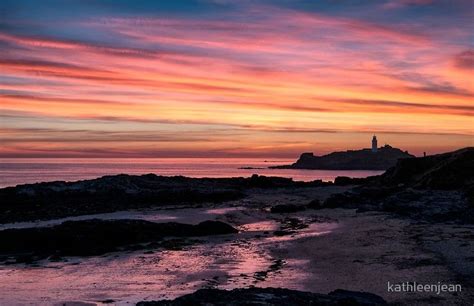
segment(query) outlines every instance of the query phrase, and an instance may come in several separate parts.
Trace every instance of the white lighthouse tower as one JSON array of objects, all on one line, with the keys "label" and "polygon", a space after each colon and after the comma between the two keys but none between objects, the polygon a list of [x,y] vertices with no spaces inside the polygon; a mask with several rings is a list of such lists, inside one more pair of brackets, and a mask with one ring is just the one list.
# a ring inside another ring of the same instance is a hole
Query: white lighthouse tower
[{"label": "white lighthouse tower", "polygon": [[375,135],[374,135],[372,139],[372,152],[375,153],[377,152],[377,139]]}]

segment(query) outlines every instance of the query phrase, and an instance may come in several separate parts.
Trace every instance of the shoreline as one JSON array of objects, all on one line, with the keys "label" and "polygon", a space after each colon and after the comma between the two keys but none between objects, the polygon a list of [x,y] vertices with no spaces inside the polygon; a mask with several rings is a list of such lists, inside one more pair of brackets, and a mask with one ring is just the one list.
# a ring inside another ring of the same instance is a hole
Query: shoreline
[{"label": "shoreline", "polygon": [[[474,299],[474,282],[468,278],[474,270],[474,264],[468,262],[471,257],[468,250],[474,248],[474,243],[466,237],[466,231],[474,232],[474,226],[466,225],[456,228],[449,224],[437,224],[434,230],[431,224],[414,224],[409,220],[396,218],[386,213],[371,212],[359,213],[355,210],[341,209],[325,209],[317,212],[322,216],[339,220],[340,225],[329,234],[312,238],[302,238],[294,243],[295,247],[279,248],[273,250],[273,255],[309,261],[304,268],[310,277],[305,281],[305,291],[328,293],[339,288],[355,291],[371,292],[383,297],[387,302],[411,305],[430,302],[434,298],[444,305],[452,305],[467,303]],[[412,294],[393,292],[388,292],[387,287],[388,282],[394,283],[413,282],[424,284],[435,284],[439,282],[461,284],[464,289],[462,293],[447,293],[440,295],[429,293]],[[446,249],[441,246],[446,243],[453,244],[466,244],[463,252],[448,251],[450,259],[446,253]],[[436,230],[448,236],[436,242],[432,241]],[[411,231],[416,227],[416,235]],[[462,269],[456,266],[462,264]]]},{"label": "shoreline", "polygon": [[[30,228],[35,223],[17,224],[28,227],[23,230],[2,230],[0,244],[6,249],[6,264],[0,264],[0,282],[6,284],[0,291],[13,302],[19,295],[27,302],[34,302],[45,297],[51,302],[84,301],[100,304],[103,300],[112,300],[115,304],[176,298],[177,304],[185,292],[191,294],[182,298],[197,302],[205,288],[223,289],[204,292],[230,300],[235,293],[247,295],[250,301],[267,292],[283,304],[285,293],[297,298],[321,299],[336,302],[340,299],[377,298],[393,304],[410,305],[428,304],[450,305],[465,304],[473,300],[474,250],[474,224],[472,172],[474,150],[468,148],[447,154],[423,158],[403,160],[382,175],[364,179],[340,178],[331,183],[321,181],[297,182],[287,178],[253,176],[249,178],[205,179],[171,177],[120,175],[73,183],[57,182],[0,189],[0,195],[8,204],[1,206],[3,221],[49,219],[36,225],[54,225],[49,228]],[[401,292],[390,290],[390,284],[415,283],[430,286],[434,284],[462,285],[462,292]],[[45,236],[21,247],[14,235],[27,235],[27,231]],[[244,289],[230,292],[221,290],[252,287],[291,288],[299,291],[286,291],[282,289]],[[83,215],[60,225],[50,224],[72,215]],[[68,254],[70,239],[78,239],[87,250],[75,245]],[[115,221],[79,221],[98,216]],[[55,281],[24,283],[24,279],[44,279]],[[101,247],[107,237],[114,237],[106,249]],[[61,239],[49,241],[48,233]],[[196,239],[194,229],[201,230]],[[51,242],[44,247],[41,242]]]},{"label": "shoreline", "polygon": [[[116,265],[126,269],[136,269],[134,261],[154,263],[154,258],[159,258],[163,265],[167,265],[163,257],[195,250],[206,250],[209,242],[228,243],[241,252],[247,250],[250,245],[258,245],[249,262],[236,263],[239,270],[266,253],[256,269],[228,274],[233,268],[227,272],[206,268],[197,274],[204,276],[205,282],[195,278],[195,288],[219,288],[226,289],[247,287],[253,284],[258,287],[282,287],[325,294],[338,289],[371,292],[383,297],[387,302],[414,305],[425,302],[436,302],[446,305],[454,305],[461,300],[468,301],[473,298],[472,291],[473,286],[460,273],[472,268],[468,252],[474,246],[466,231],[474,231],[473,225],[417,223],[385,213],[377,212],[357,213],[355,209],[345,209],[341,208],[313,210],[309,209],[292,213],[272,213],[268,210],[271,206],[290,202],[294,205],[306,205],[308,200],[316,197],[323,200],[333,194],[346,190],[351,187],[332,186],[328,187],[281,189],[277,192],[272,189],[250,193],[246,198],[202,208],[167,209],[158,212],[182,214],[188,211],[217,210],[221,212],[214,215],[215,220],[226,222],[240,229],[241,233],[225,242],[220,237],[204,238],[205,244],[199,243],[184,247],[183,251],[155,251],[145,255],[146,250],[132,253],[111,253],[103,257],[93,257],[69,259],[69,263],[50,263],[45,266],[59,266],[74,277],[82,269],[94,269],[98,280],[105,281],[107,273],[113,273]],[[461,283],[466,290],[457,296],[450,295],[387,293],[386,282],[416,281],[420,283],[436,283],[440,278]],[[310,227],[296,230],[294,234],[278,237],[271,234],[289,218],[304,220]],[[161,299],[155,287],[150,282],[146,291],[126,292],[131,296],[137,295],[134,302],[141,300],[138,296],[148,296],[147,300]],[[466,244],[465,253],[443,254],[444,243]],[[120,304],[130,300],[114,291],[100,289],[104,293],[103,300],[111,299]],[[338,225],[320,235],[311,234],[312,227],[325,222]],[[214,259],[206,258],[209,266],[215,260],[222,267],[235,264],[231,257],[222,262],[217,248]],[[190,280],[185,265],[174,273],[180,276],[169,284],[180,287],[179,278]],[[98,299],[66,299],[56,300],[60,302],[73,300],[98,303]],[[86,286],[83,293],[97,291],[92,287]],[[431,241],[438,233],[444,233],[438,241]],[[102,259],[108,268],[100,272]],[[13,265],[9,267],[20,271],[25,268]],[[136,286],[141,282],[134,279],[130,286]],[[161,298],[173,298],[179,295],[168,295]],[[163,266],[163,277],[167,277],[165,266]],[[462,268],[453,269],[463,262]],[[10,292],[15,292],[15,288],[9,287]],[[190,294],[195,290],[187,289]],[[40,269],[44,263],[34,269]],[[108,286],[106,281],[103,286]]]}]

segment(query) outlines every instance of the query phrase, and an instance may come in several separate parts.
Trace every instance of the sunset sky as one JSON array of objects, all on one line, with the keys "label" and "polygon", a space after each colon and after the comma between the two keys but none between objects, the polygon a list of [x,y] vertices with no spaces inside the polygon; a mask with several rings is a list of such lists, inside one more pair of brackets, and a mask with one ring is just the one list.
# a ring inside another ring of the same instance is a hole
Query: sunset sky
[{"label": "sunset sky", "polygon": [[332,151],[369,147],[372,134],[376,134],[381,145],[387,143],[418,155],[425,151],[431,154],[474,145],[474,1],[462,0],[322,0],[232,1],[228,0],[150,1],[98,0],[70,1],[2,0],[0,6],[0,157],[296,157],[302,152],[310,151],[320,154]]}]

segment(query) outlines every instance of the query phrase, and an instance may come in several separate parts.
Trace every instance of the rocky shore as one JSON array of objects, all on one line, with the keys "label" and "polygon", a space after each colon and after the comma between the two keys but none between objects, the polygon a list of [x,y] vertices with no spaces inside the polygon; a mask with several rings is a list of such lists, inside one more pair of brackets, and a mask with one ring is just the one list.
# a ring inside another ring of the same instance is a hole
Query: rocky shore
[{"label": "rocky shore", "polygon": [[[0,291],[7,301],[31,303],[31,299],[18,301],[18,296],[33,294],[38,298],[56,291],[70,293],[71,286],[85,288],[80,300],[91,304],[107,300],[145,305],[380,305],[386,302],[397,305],[462,305],[474,300],[474,261],[472,256],[474,223],[474,148],[465,148],[454,152],[418,158],[402,159],[382,175],[365,178],[337,177],[334,183],[318,181],[303,183],[283,178],[254,176],[250,178],[202,179],[148,175],[137,176],[121,175],[76,182],[57,182],[23,185],[0,190],[0,222],[7,226],[0,233],[0,268],[8,272],[0,275],[0,280],[4,286]],[[387,281],[395,283],[411,281],[427,284],[443,281],[462,285],[463,292],[439,295],[435,293],[413,294],[387,292]],[[66,217],[120,211],[120,216],[131,214],[129,218],[70,221],[44,226],[40,221],[16,225],[11,222],[56,219]],[[49,283],[40,291],[41,284],[15,286],[18,280],[35,273],[35,269],[51,279],[61,279],[59,283]],[[90,272],[95,278],[91,285],[82,281]],[[61,302],[71,300],[70,296],[55,297],[51,300]],[[161,223],[146,221],[147,217],[156,217]]]},{"label": "rocky shore", "polygon": [[277,288],[250,288],[248,289],[235,289],[230,291],[214,289],[202,289],[190,294],[171,300],[143,302],[138,303],[137,306],[185,306],[189,305],[198,306],[246,306],[244,305],[279,306],[289,305],[298,306],[342,306],[346,305],[357,306],[367,306],[386,305],[385,300],[379,296],[370,293],[349,291],[345,290],[337,290],[333,291],[328,294],[321,294]]},{"label": "rocky shore", "polygon": [[139,175],[124,175],[106,176],[97,179],[72,182],[61,181],[22,185],[0,189],[0,223],[7,223],[25,221],[54,219],[72,216],[157,207],[168,205],[197,205],[205,203],[218,203],[243,198],[250,191],[256,189],[266,189],[308,187],[326,186],[332,184],[320,180],[311,182],[296,182],[291,179],[276,177],[268,177],[255,175],[249,178],[191,178],[178,176],[174,177],[157,176],[153,174]]},{"label": "rocky shore", "polygon": [[[395,167],[391,168],[381,175],[362,179],[357,179],[353,182],[361,185],[341,194],[335,194],[326,200],[319,208],[353,208],[363,211],[371,210],[388,212],[415,219],[423,219],[427,221],[443,222],[452,221],[474,224],[474,148],[465,148],[458,151],[425,157],[405,159],[400,160]],[[345,182],[349,184],[351,180],[346,178]]]},{"label": "rocky shore", "polygon": [[184,224],[173,222],[157,223],[140,220],[102,220],[95,219],[84,221],[69,221],[53,227],[45,227],[18,229],[9,229],[0,231],[0,261],[12,263],[25,262],[29,263],[46,258],[57,260],[64,256],[83,256],[100,255],[109,252],[150,248],[165,247],[171,243],[162,240],[166,237],[195,237],[212,235],[231,234],[238,232],[235,228],[225,223],[217,221],[205,221],[195,225]]}]

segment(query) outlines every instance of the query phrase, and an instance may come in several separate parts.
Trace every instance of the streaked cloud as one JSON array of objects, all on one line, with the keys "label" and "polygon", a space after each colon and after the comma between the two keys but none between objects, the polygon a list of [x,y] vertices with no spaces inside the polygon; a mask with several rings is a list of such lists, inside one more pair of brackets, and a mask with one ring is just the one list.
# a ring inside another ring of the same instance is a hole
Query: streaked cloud
[{"label": "streaked cloud", "polygon": [[[138,5],[132,1],[71,1],[67,6],[61,1],[8,1],[1,2],[0,41],[0,140],[4,145],[0,156],[108,156],[139,156],[206,155],[285,156],[297,154],[299,150],[329,151],[347,146],[364,146],[370,133],[381,133],[401,147],[419,152],[474,145],[472,37],[469,22],[468,2],[390,0],[377,2],[369,1],[342,1],[337,5],[330,1],[307,2],[303,1],[178,1],[171,3],[145,1]],[[414,135],[431,135],[423,148],[412,140]],[[318,135],[320,142],[314,142],[311,135]]]},{"label": "streaked cloud", "polygon": [[454,60],[454,64],[457,68],[464,69],[472,71],[474,68],[474,50],[466,50],[455,55]]}]

